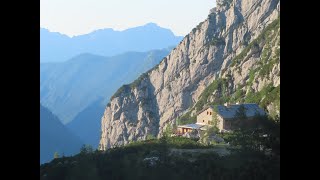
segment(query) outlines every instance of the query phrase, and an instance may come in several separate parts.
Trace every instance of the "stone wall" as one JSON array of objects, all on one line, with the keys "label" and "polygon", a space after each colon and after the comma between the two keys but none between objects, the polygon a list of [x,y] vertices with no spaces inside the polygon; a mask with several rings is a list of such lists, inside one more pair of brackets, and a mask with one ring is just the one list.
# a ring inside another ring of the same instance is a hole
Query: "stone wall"
[{"label": "stone wall", "polygon": [[212,121],[212,118],[213,110],[210,106],[209,108],[197,115],[197,123],[204,124],[209,124],[209,121]]}]

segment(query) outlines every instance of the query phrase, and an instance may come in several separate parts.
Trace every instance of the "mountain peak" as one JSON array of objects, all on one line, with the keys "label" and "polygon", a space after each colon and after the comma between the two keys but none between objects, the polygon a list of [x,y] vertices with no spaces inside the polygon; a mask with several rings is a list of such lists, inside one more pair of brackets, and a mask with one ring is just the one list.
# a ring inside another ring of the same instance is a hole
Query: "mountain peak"
[{"label": "mountain peak", "polygon": [[112,32],[116,31],[112,28],[100,28],[102,29],[97,29],[87,34],[83,34],[86,35],[88,35],[96,33],[100,33],[101,31],[103,33],[108,32]]},{"label": "mountain peak", "polygon": [[229,7],[230,7],[231,3],[235,0],[216,0],[216,4],[217,10],[219,9],[223,10],[221,9],[225,9]]},{"label": "mountain peak", "polygon": [[40,46],[40,62],[52,62],[65,61],[75,56],[84,52],[105,56],[112,56],[130,51],[135,51],[144,52],[155,49],[161,49],[169,46],[176,45],[182,40],[182,37],[176,35],[169,29],[160,27],[155,23],[147,23],[147,24],[123,30],[114,30],[111,28],[107,28],[96,30],[91,33],[70,37],[51,32],[41,28],[40,39],[41,41]]},{"label": "mountain peak", "polygon": [[151,22],[146,24],[143,26],[156,27],[160,27],[155,23]]}]

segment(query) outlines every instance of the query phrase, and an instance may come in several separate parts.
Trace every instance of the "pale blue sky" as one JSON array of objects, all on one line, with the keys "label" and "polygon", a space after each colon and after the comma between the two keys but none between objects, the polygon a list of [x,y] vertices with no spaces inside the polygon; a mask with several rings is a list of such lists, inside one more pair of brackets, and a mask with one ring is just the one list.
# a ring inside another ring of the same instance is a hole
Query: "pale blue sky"
[{"label": "pale blue sky", "polygon": [[176,35],[181,35],[183,36],[189,33],[195,26],[206,18],[210,9],[216,6],[215,0],[40,0],[40,26],[54,32],[59,32],[70,36],[89,33],[94,30],[106,28],[112,28],[116,30],[122,30],[146,24],[146,23],[153,22],[159,25],[159,26],[171,29]]}]

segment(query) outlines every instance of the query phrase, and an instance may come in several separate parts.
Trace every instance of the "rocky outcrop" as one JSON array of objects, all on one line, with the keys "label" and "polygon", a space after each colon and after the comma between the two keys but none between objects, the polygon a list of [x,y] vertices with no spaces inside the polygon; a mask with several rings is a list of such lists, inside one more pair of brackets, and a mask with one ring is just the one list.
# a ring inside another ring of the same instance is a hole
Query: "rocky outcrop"
[{"label": "rocky outcrop", "polygon": [[[233,80],[228,83],[229,91],[234,91],[240,85],[242,85],[249,81],[250,70],[258,63],[261,58],[261,52],[264,47],[264,42],[256,47],[251,44],[263,31],[267,26],[279,18],[280,8],[280,0],[217,0],[217,7],[212,10],[207,19],[191,31],[169,55],[160,62],[160,64],[141,76],[138,80],[129,85],[124,85],[112,98],[103,115],[101,124],[102,132],[100,142],[100,149],[104,149],[125,144],[129,142],[144,139],[149,135],[157,136],[161,136],[167,125],[173,123],[175,119],[194,106],[202,92],[215,80],[228,75]],[[276,84],[280,83],[279,68],[278,63],[272,70],[273,76],[267,78],[255,76],[252,82],[252,87],[258,90],[266,84],[271,83]],[[238,61],[234,59],[241,55]]]}]

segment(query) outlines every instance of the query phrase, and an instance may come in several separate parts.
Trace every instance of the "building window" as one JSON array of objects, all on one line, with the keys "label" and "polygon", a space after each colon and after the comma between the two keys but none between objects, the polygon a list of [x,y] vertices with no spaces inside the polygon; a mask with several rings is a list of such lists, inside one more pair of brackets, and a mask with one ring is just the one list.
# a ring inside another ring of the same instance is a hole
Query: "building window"
[{"label": "building window", "polygon": [[207,112],[207,116],[209,114],[208,110]]},{"label": "building window", "polygon": [[212,115],[212,112],[210,112],[210,115]]},{"label": "building window", "polygon": [[204,123],[204,120],[203,121]]}]

